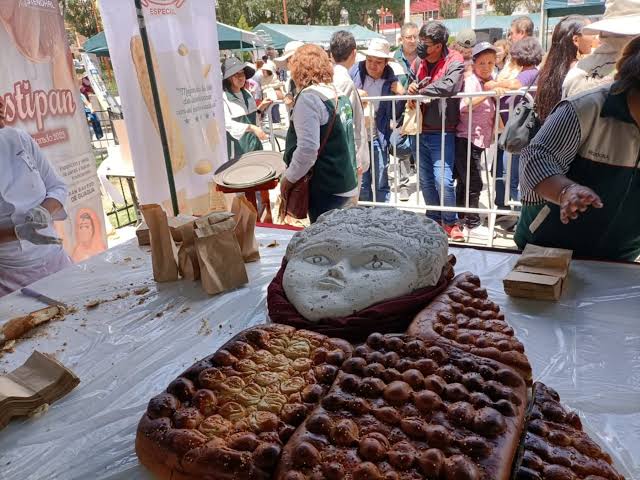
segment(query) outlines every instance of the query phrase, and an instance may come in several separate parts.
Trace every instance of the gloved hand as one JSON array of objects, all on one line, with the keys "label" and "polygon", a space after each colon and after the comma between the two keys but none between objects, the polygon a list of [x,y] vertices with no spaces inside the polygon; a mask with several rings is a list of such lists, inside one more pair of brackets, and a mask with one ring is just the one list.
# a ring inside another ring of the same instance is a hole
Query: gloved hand
[{"label": "gloved hand", "polygon": [[49,245],[62,244],[61,238],[41,234],[37,231],[45,228],[49,225],[46,223],[24,222],[26,223],[15,226],[14,231],[17,239],[28,241],[36,245]]},{"label": "gloved hand", "polygon": [[46,224],[48,225],[52,223],[52,218],[50,212],[45,208],[39,205],[27,211],[25,222],[30,223]]}]

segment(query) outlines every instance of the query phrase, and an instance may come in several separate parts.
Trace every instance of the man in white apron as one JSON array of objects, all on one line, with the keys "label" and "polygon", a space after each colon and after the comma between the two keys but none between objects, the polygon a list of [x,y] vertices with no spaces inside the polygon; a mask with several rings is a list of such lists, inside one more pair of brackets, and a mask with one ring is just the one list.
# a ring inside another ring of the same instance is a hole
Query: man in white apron
[{"label": "man in white apron", "polygon": [[67,189],[64,181],[60,178],[46,159],[35,141],[26,132],[10,127],[4,127],[4,104],[0,96],[0,244],[0,297],[40,279],[72,264],[53,228],[53,220],[63,220],[67,217],[63,205],[67,196]]}]

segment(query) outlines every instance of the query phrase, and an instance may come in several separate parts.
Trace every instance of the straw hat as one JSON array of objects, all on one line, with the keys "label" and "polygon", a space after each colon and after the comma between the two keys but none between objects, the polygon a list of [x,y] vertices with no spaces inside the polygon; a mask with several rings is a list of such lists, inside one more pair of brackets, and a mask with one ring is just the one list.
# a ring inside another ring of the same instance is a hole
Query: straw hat
[{"label": "straw hat", "polygon": [[388,41],[384,39],[379,38],[375,38],[371,40],[367,49],[360,52],[366,56],[370,56],[379,58],[390,59],[394,58],[390,51],[390,45]]},{"label": "straw hat", "polygon": [[230,57],[225,59],[222,66],[223,79],[227,79],[231,77],[237,73],[243,70],[247,79],[250,79],[255,73],[255,68],[252,68],[249,64],[241,62],[238,58],[234,57]]},{"label": "straw hat", "polygon": [[270,151],[255,151],[246,153],[236,160],[228,162],[221,166],[214,174],[214,179],[215,183],[228,188],[232,188],[243,189],[263,184],[280,177],[286,168],[282,153]]},{"label": "straw hat", "polygon": [[304,43],[300,41],[289,41],[285,46],[283,55],[274,59],[277,64],[281,64],[287,61],[294,54],[296,50],[304,45]]},{"label": "straw hat", "polygon": [[584,34],[595,34],[603,32],[628,36],[632,36],[640,34],[640,0],[606,0],[606,9],[602,20],[583,27]]}]

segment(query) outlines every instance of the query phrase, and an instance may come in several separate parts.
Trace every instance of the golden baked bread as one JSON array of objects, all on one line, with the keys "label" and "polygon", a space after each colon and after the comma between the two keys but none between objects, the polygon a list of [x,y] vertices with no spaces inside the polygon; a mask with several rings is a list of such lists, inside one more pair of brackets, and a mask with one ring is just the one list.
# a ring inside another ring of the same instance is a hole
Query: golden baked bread
[{"label": "golden baked bread", "polygon": [[524,346],[515,336],[513,328],[507,323],[498,305],[488,299],[487,290],[481,287],[479,278],[468,271],[455,277],[450,286],[427,307],[417,315],[407,331],[408,335],[414,335],[425,340],[430,344],[449,345],[482,357],[490,358],[503,363],[519,371],[529,385],[531,384],[532,374],[531,366],[524,352]]},{"label": "golden baked bread", "polygon": [[165,392],[151,399],[138,427],[136,449],[140,461],[160,478],[174,480],[217,479],[268,479],[277,465],[283,445],[331,385],[343,361],[349,357],[351,349],[348,343],[315,333],[280,325],[271,325],[246,330],[223,346],[217,353],[196,363],[171,383]]},{"label": "golden baked bread", "polygon": [[282,480],[326,479],[379,480],[388,479],[507,480],[511,472],[511,460],[516,452],[522,429],[527,399],[527,388],[521,376],[510,368],[492,360],[474,356],[456,349],[427,345],[422,340],[407,336],[371,334],[366,344],[356,348],[352,357],[344,363],[341,373],[329,392],[285,447],[275,479]]}]

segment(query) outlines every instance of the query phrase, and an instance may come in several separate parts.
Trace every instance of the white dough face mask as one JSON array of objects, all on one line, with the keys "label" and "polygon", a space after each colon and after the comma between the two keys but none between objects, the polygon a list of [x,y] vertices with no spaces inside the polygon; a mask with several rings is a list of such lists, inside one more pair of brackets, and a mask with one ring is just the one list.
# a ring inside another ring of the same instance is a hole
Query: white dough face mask
[{"label": "white dough face mask", "polygon": [[295,235],[288,246],[286,257],[288,263],[284,273],[283,286],[287,297],[302,316],[312,321],[349,315],[382,301],[408,294],[420,288],[436,285],[446,262],[448,245],[446,235],[439,225],[425,216],[389,208],[354,207],[349,209],[333,211],[321,216],[316,223]]}]

